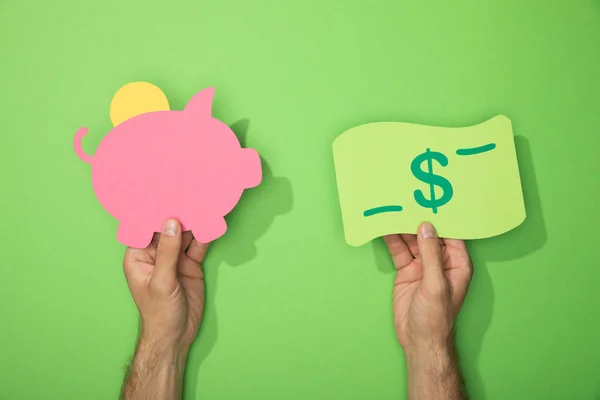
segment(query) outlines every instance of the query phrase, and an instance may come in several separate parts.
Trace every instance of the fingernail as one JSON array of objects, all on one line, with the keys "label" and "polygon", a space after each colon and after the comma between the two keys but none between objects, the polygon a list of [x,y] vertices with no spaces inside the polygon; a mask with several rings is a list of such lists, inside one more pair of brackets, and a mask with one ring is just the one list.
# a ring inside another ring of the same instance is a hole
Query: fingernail
[{"label": "fingernail", "polygon": [[421,238],[425,239],[430,238],[434,238],[436,237],[436,233],[435,229],[431,223],[424,223],[420,226],[419,230],[419,234]]},{"label": "fingernail", "polygon": [[178,228],[175,220],[169,220],[164,224],[163,228],[163,232],[162,233],[168,236],[176,236],[178,232]]}]

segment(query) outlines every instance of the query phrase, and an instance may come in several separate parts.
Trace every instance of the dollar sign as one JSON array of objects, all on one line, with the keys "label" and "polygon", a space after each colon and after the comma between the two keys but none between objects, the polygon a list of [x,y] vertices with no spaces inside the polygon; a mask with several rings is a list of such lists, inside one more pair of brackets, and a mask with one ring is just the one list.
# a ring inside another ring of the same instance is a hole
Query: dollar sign
[{"label": "dollar sign", "polygon": [[[442,167],[448,166],[448,160],[446,156],[439,152],[432,152],[428,147],[425,152],[414,158],[411,164],[411,171],[416,178],[425,183],[429,184],[430,188],[430,200],[426,198],[421,190],[415,190],[414,195],[415,201],[421,206],[427,208],[431,208],[435,215],[439,208],[449,202],[453,196],[453,189],[451,183],[445,178],[441,176],[433,174],[433,162],[434,158]],[[435,186],[440,186],[443,191],[443,195],[437,200],[435,196]],[[426,172],[421,169],[421,165],[423,161],[427,161],[427,170]]]}]

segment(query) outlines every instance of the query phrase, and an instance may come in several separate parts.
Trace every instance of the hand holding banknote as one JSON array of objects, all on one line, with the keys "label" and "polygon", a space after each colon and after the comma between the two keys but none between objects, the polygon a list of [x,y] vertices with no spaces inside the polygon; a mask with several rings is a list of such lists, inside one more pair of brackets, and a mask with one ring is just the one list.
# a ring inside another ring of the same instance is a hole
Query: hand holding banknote
[{"label": "hand holding banknote", "polygon": [[456,239],[439,239],[434,226],[429,223],[420,224],[417,235],[407,234],[391,234],[383,237],[391,255],[397,274],[394,284],[393,297],[394,323],[398,339],[405,353],[407,368],[409,399],[461,400],[466,397],[456,357],[453,339],[454,321],[464,301],[471,279],[473,271],[472,264],[464,242]]}]

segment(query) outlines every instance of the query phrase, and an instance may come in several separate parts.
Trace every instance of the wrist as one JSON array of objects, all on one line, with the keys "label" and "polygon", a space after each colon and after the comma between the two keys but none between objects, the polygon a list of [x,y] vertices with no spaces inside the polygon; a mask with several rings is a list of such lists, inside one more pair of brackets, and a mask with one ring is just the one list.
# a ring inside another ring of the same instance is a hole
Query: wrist
[{"label": "wrist", "polygon": [[132,363],[123,388],[122,398],[129,400],[139,400],[151,398],[176,399],[181,398],[182,385],[188,349],[174,341],[157,340],[155,336],[141,334],[138,341]]},{"label": "wrist", "polygon": [[454,351],[454,338],[452,334],[448,335],[439,335],[435,337],[429,337],[425,339],[415,340],[411,340],[407,343],[402,344],[402,347],[405,353],[420,355],[432,351]]},{"label": "wrist", "polygon": [[156,362],[161,364],[165,367],[173,366],[183,368],[187,360],[187,355],[189,350],[189,346],[184,345],[181,341],[170,338],[162,337],[148,333],[142,332],[139,339],[136,353],[151,356]]},{"label": "wrist", "polygon": [[409,399],[416,399],[457,400],[461,400],[465,398],[464,387],[458,366],[456,354],[453,342],[450,340],[446,342],[433,342],[427,346],[413,347],[405,349],[409,395]]},{"label": "wrist", "polygon": [[427,344],[407,346],[404,349],[408,371],[412,370],[415,371],[423,369],[431,370],[432,368],[436,370],[443,370],[448,365],[452,364],[455,358],[455,350],[452,338],[447,339],[449,340],[433,341]]},{"label": "wrist", "polygon": [[182,339],[183,333],[180,328],[176,328],[170,325],[166,325],[164,320],[157,320],[141,317],[140,334],[139,340],[143,340],[147,343],[160,350],[165,352],[172,351],[182,352],[183,351],[187,353],[189,346],[184,343]]}]

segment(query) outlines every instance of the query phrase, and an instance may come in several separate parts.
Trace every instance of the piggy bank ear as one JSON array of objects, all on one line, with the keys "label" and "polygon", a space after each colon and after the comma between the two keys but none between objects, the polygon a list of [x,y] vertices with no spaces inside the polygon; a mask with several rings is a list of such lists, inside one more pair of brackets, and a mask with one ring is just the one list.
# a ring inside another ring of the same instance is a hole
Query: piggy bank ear
[{"label": "piggy bank ear", "polygon": [[187,112],[192,112],[199,115],[211,116],[211,112],[213,99],[215,91],[215,88],[209,87],[195,94],[186,105],[184,110]]}]

